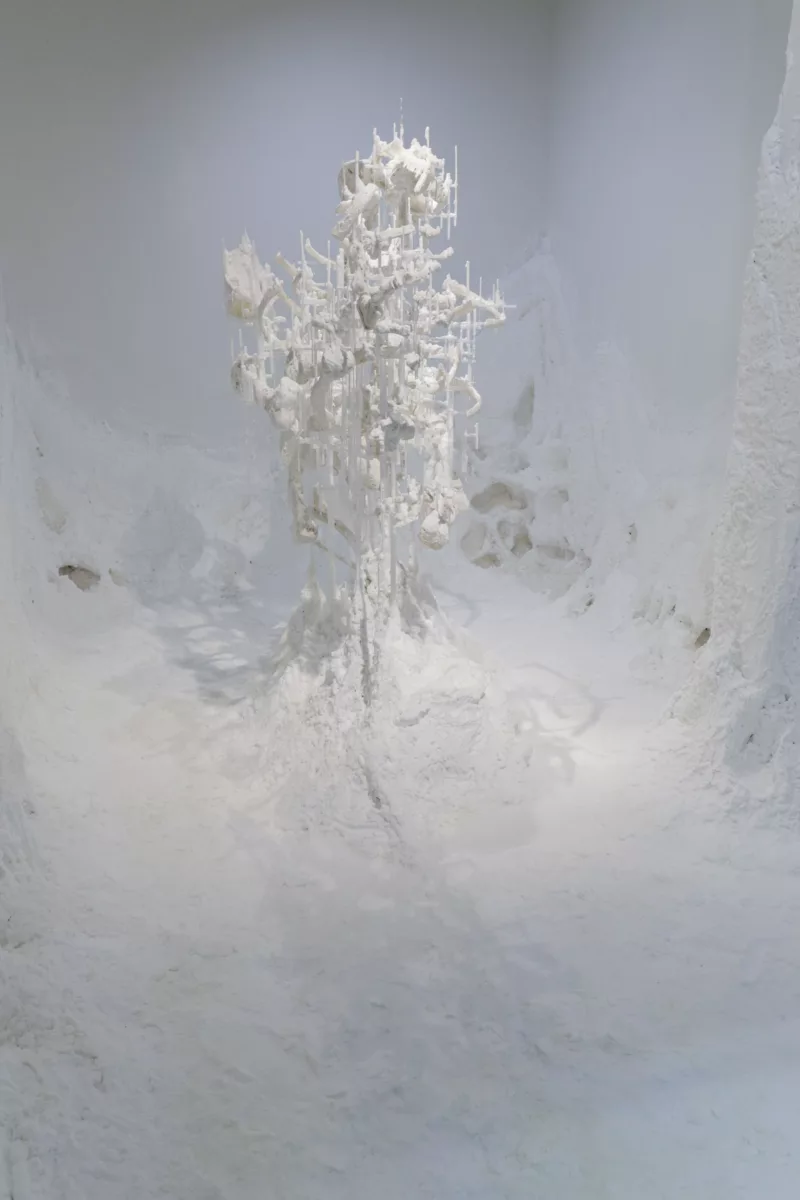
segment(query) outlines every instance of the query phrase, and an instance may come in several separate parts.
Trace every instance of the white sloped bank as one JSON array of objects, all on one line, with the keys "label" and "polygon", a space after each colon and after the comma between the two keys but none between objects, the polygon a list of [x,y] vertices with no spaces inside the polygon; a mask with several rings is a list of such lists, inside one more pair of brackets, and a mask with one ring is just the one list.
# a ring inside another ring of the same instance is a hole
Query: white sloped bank
[{"label": "white sloped bank", "polygon": [[510,570],[536,591],[565,598],[566,607],[578,617],[594,607],[615,630],[638,622],[651,649],[650,668],[677,681],[687,669],[708,624],[709,541],[721,483],[723,454],[718,445],[720,436],[708,421],[667,436],[655,405],[643,394],[632,367],[618,347],[602,344],[584,359],[575,344],[572,318],[564,298],[561,271],[546,245],[504,287],[516,306],[497,344],[513,346],[516,377],[508,370],[508,390],[518,401],[515,411],[492,420],[493,406],[482,426],[486,433],[469,481],[472,510],[457,535],[463,552],[478,567]]},{"label": "white sloped bank", "polygon": [[[286,557],[275,547],[253,591],[235,585],[236,548],[253,558],[259,528],[238,529],[242,465],[107,437],[33,394],[18,414],[10,513],[18,564],[5,580],[15,607],[26,593],[44,610],[31,631],[46,656],[20,729],[36,794],[47,916],[5,970],[0,1079],[0,1197],[4,1200],[261,1200],[273,1194],[321,1200],[406,1200],[411,1193],[446,1200],[527,1200],[532,1195],[584,1198],[795,1196],[788,1121],[797,1088],[785,1070],[798,1038],[783,1022],[793,984],[800,883],[793,850],[764,835],[743,850],[730,830],[688,820],[700,797],[686,798],[671,759],[646,747],[643,728],[662,698],[629,679],[636,631],[617,647],[596,607],[577,625],[497,573],[440,568],[450,613],[487,649],[485,659],[460,653],[457,642],[396,639],[385,697],[368,732],[347,674],[316,682],[295,672],[271,704],[258,700],[259,669],[234,664],[268,646],[269,622],[251,620],[251,597],[267,598]],[[101,575],[111,563],[129,580],[82,590],[53,571],[66,551]],[[68,518],[60,533],[41,516],[35,481],[43,477]],[[141,477],[173,499],[151,500]]]},{"label": "white sloped bank", "polygon": [[677,714],[712,729],[725,765],[745,780],[753,794],[794,808],[798,776],[798,691],[800,687],[800,62],[800,8],[795,4],[789,42],[786,78],[775,122],[764,139],[757,191],[757,216],[753,247],[746,275],[740,341],[737,395],[722,514],[715,534],[711,638],[694,678],[676,705]]}]

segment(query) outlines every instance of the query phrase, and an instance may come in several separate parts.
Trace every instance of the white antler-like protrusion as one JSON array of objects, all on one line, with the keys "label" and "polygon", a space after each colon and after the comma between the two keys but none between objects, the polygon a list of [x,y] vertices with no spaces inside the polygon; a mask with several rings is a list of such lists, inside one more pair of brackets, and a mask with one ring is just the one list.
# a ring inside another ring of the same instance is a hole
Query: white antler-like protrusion
[{"label": "white antler-like protrusion", "polygon": [[[477,332],[504,323],[506,306],[496,285],[489,298],[471,289],[468,265],[465,284],[447,276],[437,289],[433,281],[453,247],[435,250],[432,244],[441,233],[449,235],[457,220],[458,160],[452,178],[430,146],[430,132],[405,144],[402,111],[400,126],[386,142],[374,131],[371,155],[346,162],[339,173],[340,201],[333,233],[339,248],[321,254],[301,233],[299,263],[275,256],[285,281],[259,260],[249,236],[223,257],[228,313],[255,332],[257,346],[239,345],[232,374],[238,391],[267,411],[281,433],[295,532],[300,540],[323,544],[330,555],[351,563],[358,576],[364,556],[389,554],[391,569],[377,574],[396,581],[397,530],[414,525],[422,543],[436,549],[447,541],[450,525],[467,502],[454,464],[456,419],[473,418],[482,401],[472,378]],[[467,411],[459,414],[455,402],[465,396]],[[342,540],[341,554],[330,543],[337,536]],[[477,442],[477,427],[463,439]]]}]

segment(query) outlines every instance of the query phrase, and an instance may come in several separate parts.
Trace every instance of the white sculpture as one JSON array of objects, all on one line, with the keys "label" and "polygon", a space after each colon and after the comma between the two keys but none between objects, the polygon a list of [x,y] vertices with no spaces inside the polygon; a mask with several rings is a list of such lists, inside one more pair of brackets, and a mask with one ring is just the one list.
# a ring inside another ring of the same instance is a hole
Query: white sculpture
[{"label": "white sculpture", "polygon": [[369,599],[372,612],[392,608],[408,578],[407,567],[413,551],[402,543],[407,531],[415,529],[422,544],[435,549],[447,543],[451,522],[467,504],[455,464],[457,417],[475,418],[482,402],[472,379],[478,330],[505,321],[505,306],[496,284],[490,298],[470,289],[468,264],[465,285],[447,276],[438,291],[433,281],[453,247],[435,253],[430,243],[457,223],[457,184],[426,140],[405,145],[402,127],[387,143],[374,134],[371,156],[346,163],[339,175],[340,202],[333,234],[339,247],[321,255],[302,234],[299,263],[276,257],[287,284],[260,261],[248,236],[224,259],[229,314],[256,331],[256,345],[248,346],[242,334],[233,367],[234,386],[249,400],[265,408],[280,431],[296,538],[324,549],[331,565],[333,595],[337,593],[335,560],[347,565],[349,596]]}]

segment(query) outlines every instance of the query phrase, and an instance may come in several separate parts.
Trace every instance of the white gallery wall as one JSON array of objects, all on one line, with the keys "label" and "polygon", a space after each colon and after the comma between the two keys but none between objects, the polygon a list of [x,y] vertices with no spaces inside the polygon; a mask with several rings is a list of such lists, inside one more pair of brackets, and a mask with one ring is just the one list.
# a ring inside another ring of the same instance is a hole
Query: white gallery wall
[{"label": "white gallery wall", "polygon": [[223,309],[221,250],[248,230],[264,256],[295,253],[301,230],[324,246],[338,200],[336,175],[343,159],[370,149],[373,126],[389,132],[402,104],[407,133],[422,136],[428,124],[436,150],[452,160],[453,144],[460,144],[461,211],[455,243],[459,262],[469,255],[476,274],[501,275],[530,253],[543,227],[546,16],[544,5],[527,0],[501,0],[489,6],[470,0],[411,0],[403,6],[321,0],[149,0],[136,4],[89,0],[8,0],[0,17],[0,153],[4,167],[0,204],[0,272],[13,325],[23,336],[34,335],[80,405],[116,423],[168,431],[218,432],[237,406],[228,384],[229,340]]},{"label": "white gallery wall", "polygon": [[665,426],[683,425],[686,414],[708,406],[729,405],[735,366],[743,272],[752,234],[756,173],[761,140],[773,117],[784,74],[791,0],[572,0],[558,0],[553,9],[548,172],[549,222],[555,256],[561,267],[575,319],[575,332],[585,351],[606,340],[617,344],[632,364],[643,392],[664,408]]},{"label": "white gallery wall", "polygon": [[482,423],[491,435],[492,412],[507,414],[528,378],[536,382],[531,485],[547,514],[546,548],[586,565],[587,602],[610,582],[620,616],[678,617],[693,639],[708,621],[709,547],[730,433],[743,272],[752,230],[757,153],[781,89],[791,0],[501,0],[490,6],[471,0],[411,0],[401,11],[389,3],[255,0],[149,0],[133,6],[92,0],[10,0],[0,18],[0,153],[6,166],[0,197],[0,277],[12,326],[23,339],[33,338],[82,411],[129,429],[195,437],[206,446],[237,438],[248,420],[228,384],[230,330],[222,312],[221,249],[249,230],[263,255],[295,252],[301,230],[321,244],[330,230],[340,162],[399,117],[401,96],[407,131],[421,134],[428,123],[440,154],[459,144],[461,193],[456,265],[469,256],[474,276],[502,276],[518,304],[508,327],[481,345]]},{"label": "white gallery wall", "polygon": [[[7,909],[0,917],[0,1199],[113,1200],[119,1196],[260,1200],[266,1192],[338,1200],[435,1196],[795,1196],[788,1127],[797,1108],[797,843],[707,777],[724,756],[796,830],[800,719],[800,20],[784,87],[790,0],[112,0],[0,0],[0,281],[14,339],[0,318],[0,876]],[[501,568],[524,574],[533,559],[555,604],[467,561],[460,528],[439,561],[436,591],[457,635],[405,636],[429,615],[410,588],[398,619],[369,620],[367,570],[350,613],[309,586],[308,547],[293,543],[274,427],[232,393],[221,253],[249,229],[264,257],[328,236],[341,161],[398,118],[401,95],[408,132],[430,126],[437,151],[459,144],[461,189],[455,270],[502,277],[516,309],[479,349],[486,411],[470,520],[508,524],[513,541]],[[692,731],[651,728],[694,664],[683,703]],[[783,85],[784,107],[757,161]],[[375,664],[385,675],[366,715]]]},{"label": "white gallery wall", "polygon": [[548,95],[547,215],[552,261],[557,276],[559,328],[549,333],[565,366],[540,392],[537,439],[555,439],[569,479],[569,505],[564,517],[564,535],[572,550],[589,562],[590,591],[595,594],[614,578],[615,604],[627,620],[632,613],[659,622],[675,615],[693,639],[708,621],[709,548],[730,435],[744,270],[752,236],[757,162],[761,140],[772,119],[784,74],[791,0],[558,0],[551,10],[551,84]]}]

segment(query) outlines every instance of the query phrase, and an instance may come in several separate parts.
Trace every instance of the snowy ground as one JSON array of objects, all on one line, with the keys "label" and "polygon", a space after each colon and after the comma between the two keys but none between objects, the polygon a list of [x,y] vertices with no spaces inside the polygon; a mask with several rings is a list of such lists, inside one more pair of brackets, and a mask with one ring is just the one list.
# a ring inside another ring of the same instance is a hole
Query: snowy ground
[{"label": "snowy ground", "polygon": [[[99,528],[64,500],[103,579],[91,592],[58,575],[53,497],[70,489],[54,468],[42,507],[49,527],[40,540],[42,625],[34,627],[37,661],[6,748],[4,786],[26,800],[5,813],[21,851],[11,864],[5,935],[0,936],[1,1200],[372,1200],[752,1198],[795,1198],[800,1167],[793,1147],[800,1101],[800,850],[794,836],[758,825],[705,785],[674,726],[660,722],[675,680],[654,673],[649,647],[635,630],[612,631],[601,610],[577,620],[541,603],[514,581],[445,560],[436,587],[443,606],[472,642],[473,658],[452,659],[445,684],[432,668],[409,679],[393,731],[379,730],[366,777],[314,730],[264,720],[259,661],[298,584],[254,552],[249,590],[231,583],[248,549],[241,522],[196,547],[186,564],[162,555],[158,574],[142,567],[143,537],[153,546],[169,512],[176,545],[203,531],[207,510],[166,502],[132,519],[106,499]],[[126,535],[99,562],[109,523]],[[113,470],[91,487],[111,489]]]}]

